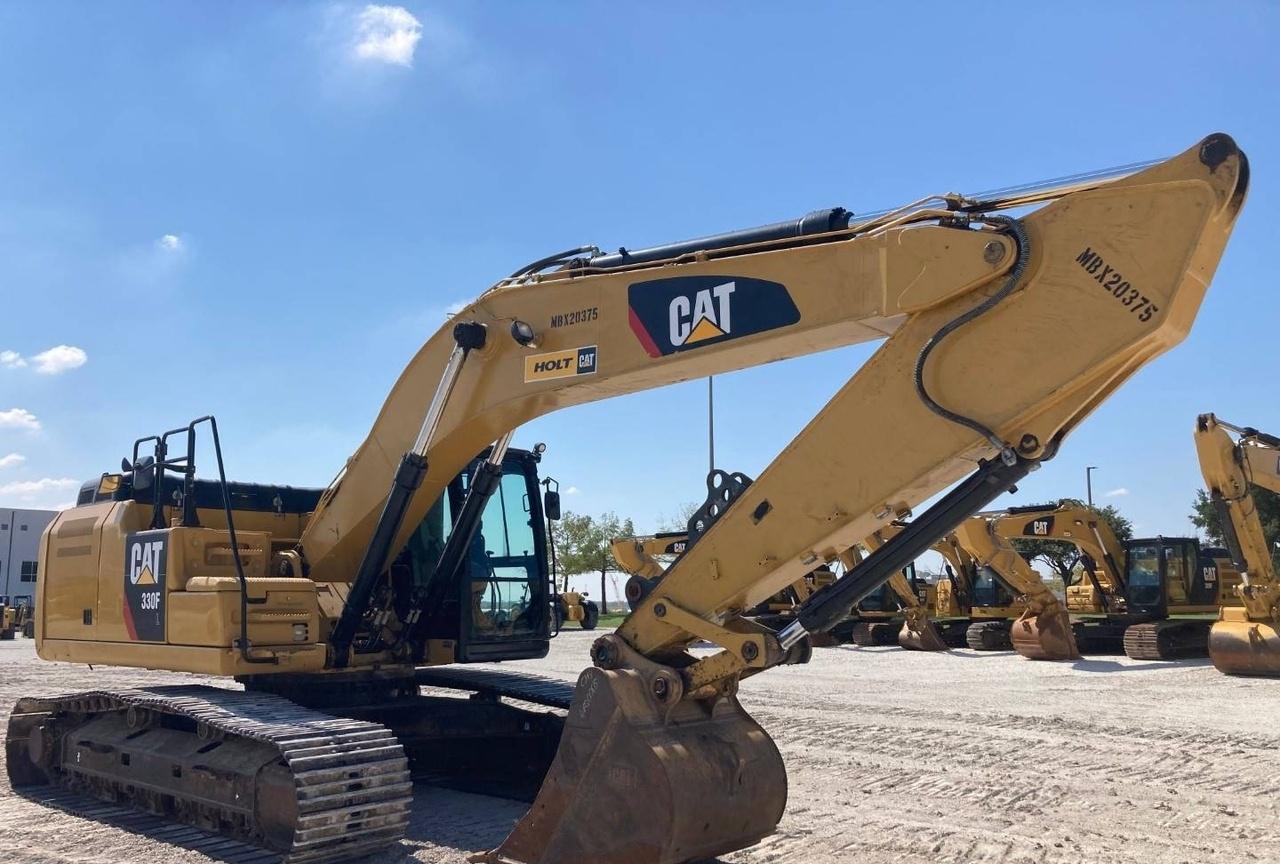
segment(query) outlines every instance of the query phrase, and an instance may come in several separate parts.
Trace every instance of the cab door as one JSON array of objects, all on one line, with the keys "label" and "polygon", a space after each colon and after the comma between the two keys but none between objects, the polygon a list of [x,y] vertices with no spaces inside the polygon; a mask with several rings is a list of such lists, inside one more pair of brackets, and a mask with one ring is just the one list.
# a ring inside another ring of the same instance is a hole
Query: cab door
[{"label": "cab door", "polygon": [[1168,569],[1165,555],[1166,545],[1160,537],[1155,539],[1130,541],[1126,550],[1127,609],[1130,614],[1159,618],[1167,617],[1167,593],[1165,589]]},{"label": "cab door", "polygon": [[503,463],[503,477],[485,508],[463,565],[459,660],[464,662],[545,657],[549,649],[550,621],[549,574],[547,564],[545,523],[538,487],[536,457],[523,451],[509,451]]}]

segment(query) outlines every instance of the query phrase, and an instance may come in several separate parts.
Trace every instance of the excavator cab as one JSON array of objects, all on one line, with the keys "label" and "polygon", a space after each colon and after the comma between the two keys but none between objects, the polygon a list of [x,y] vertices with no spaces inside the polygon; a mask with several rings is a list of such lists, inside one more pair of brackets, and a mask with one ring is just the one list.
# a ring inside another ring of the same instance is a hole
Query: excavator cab
[{"label": "excavator cab", "polygon": [[1217,567],[1213,566],[1206,570],[1202,565],[1199,544],[1194,538],[1157,538],[1131,540],[1126,545],[1127,609],[1130,614],[1163,618],[1169,614],[1169,606],[1215,605],[1217,593]]},{"label": "excavator cab", "polygon": [[[436,573],[441,553],[483,460],[478,458],[448,485],[410,539],[399,563],[411,571],[412,589],[443,594],[440,604],[427,604],[429,640],[457,639],[456,661],[475,662],[539,658],[547,654],[551,630],[550,581],[546,543],[546,522],[539,486],[537,453],[512,448],[503,457],[501,479],[489,498],[455,576]],[[398,590],[397,597],[411,596],[412,591]]]},{"label": "excavator cab", "polygon": [[979,566],[977,570],[973,590],[973,606],[983,608],[1001,608],[1011,606],[1015,601],[1015,596],[989,566]]}]

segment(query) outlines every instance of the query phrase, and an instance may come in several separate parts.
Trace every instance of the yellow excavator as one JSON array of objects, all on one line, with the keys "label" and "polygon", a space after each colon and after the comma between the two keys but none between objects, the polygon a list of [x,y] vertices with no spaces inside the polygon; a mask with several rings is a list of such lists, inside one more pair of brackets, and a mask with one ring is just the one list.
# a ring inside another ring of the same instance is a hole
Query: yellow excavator
[{"label": "yellow excavator", "polygon": [[[426,342],[400,376],[367,437],[329,486],[317,493],[227,481],[215,420],[205,419],[138,442],[124,471],[104,476],[90,502],[59,513],[42,537],[36,642],[42,659],[142,667],[237,678],[244,690],[182,684],[22,697],[10,716],[6,765],[15,788],[64,787],[155,812],[305,862],[337,861],[366,854],[404,835],[413,771],[473,773],[538,765],[541,729],[564,728],[532,807],[486,862],[681,864],[745,848],[774,831],[786,805],[786,775],[778,749],[737,699],[741,679],[804,658],[807,637],[843,620],[853,605],[1060,450],[1066,436],[1139,368],[1186,337],[1245,200],[1249,164],[1230,136],[1215,133],[1178,156],[1139,168],[977,196],[944,195],[862,218],[837,208],[783,223],[644,249],[572,249],[534,262],[483,293]],[[873,339],[883,344],[749,487],[724,486],[705,507],[698,540],[644,592],[616,632],[598,636],[563,717],[518,709],[501,698],[554,702],[562,691],[514,672],[440,666],[534,657],[546,651],[549,579],[540,564],[544,530],[528,454],[508,447],[519,425],[561,408]],[[835,583],[814,593],[780,631],[747,619],[745,612],[935,495],[937,501]],[[196,435],[207,427],[217,479],[196,479]],[[495,694],[481,700],[423,695],[423,684]],[[505,732],[511,748],[489,748],[491,734]]]},{"label": "yellow excavator", "polygon": [[977,561],[961,544],[957,535],[953,532],[934,544],[933,549],[944,558],[944,578],[937,582],[933,607],[937,626],[947,644],[960,643],[978,651],[1002,651],[1013,650],[1010,634],[1013,622],[1022,616],[1026,608],[1013,578]]},{"label": "yellow excavator", "polygon": [[973,559],[978,567],[991,573],[995,580],[1007,586],[1024,610],[1009,627],[1008,632],[1011,645],[1019,654],[1030,659],[1053,660],[1073,660],[1081,657],[1066,608],[1038,574],[998,529],[1006,514],[1003,510],[975,515],[961,523],[955,530],[959,543]]},{"label": "yellow excavator", "polygon": [[[629,601],[638,601],[647,592],[649,583],[659,579],[671,561],[683,554],[689,546],[690,531],[677,531],[644,536],[618,538],[611,541],[611,552],[619,567],[630,575],[624,593]],[[806,574],[747,613],[753,620],[762,621],[775,629],[784,625],[799,606],[819,589],[835,581],[835,574],[824,565]],[[837,644],[837,640],[824,634],[810,636],[814,647],[828,647]],[[669,559],[666,564],[660,558]]]},{"label": "yellow excavator", "polygon": [[[892,575],[881,589],[881,605],[886,608],[893,602],[902,618],[902,623],[896,634],[897,644],[904,649],[927,651],[945,651],[949,646],[933,620],[929,593],[926,584],[916,578],[914,561],[901,571]],[[872,553],[906,529],[907,522],[894,521],[872,533],[862,543]],[[857,608],[864,615],[865,602]]]},{"label": "yellow excavator", "polygon": [[[927,593],[922,580],[916,580],[909,567],[904,574],[904,583],[895,588],[895,596],[902,597],[908,585],[915,587],[916,603],[898,601],[906,619],[897,637],[901,647],[919,650],[942,650],[948,647],[967,647],[982,651],[1012,650],[1010,634],[1013,623],[1025,613],[1027,607],[1021,599],[1028,589],[1027,568],[1014,567],[1011,572],[1000,571],[1003,559],[987,554],[982,564],[964,547],[956,533],[949,533],[930,547],[944,559],[944,576]],[[876,533],[882,538],[892,537],[902,530],[904,523],[895,522]],[[979,557],[986,549],[986,540],[977,544]],[[983,526],[980,518],[973,526]]]},{"label": "yellow excavator", "polygon": [[1253,485],[1280,494],[1280,439],[1251,427],[1237,427],[1210,414],[1201,414],[1196,420],[1195,441],[1200,464],[1212,503],[1218,512],[1229,555],[1242,580],[1234,589],[1241,605],[1223,607],[1209,635],[1209,654],[1216,668],[1227,674],[1280,677],[1280,583],[1251,489]]},{"label": "yellow excavator", "polygon": [[1163,536],[1120,541],[1104,518],[1086,506],[1067,499],[1057,503],[1010,508],[994,525],[994,530],[1009,539],[1059,540],[1076,546],[1081,554],[1081,580],[1066,587],[1066,609],[1073,617],[1076,641],[1086,653],[1123,651],[1133,659],[1168,660],[1207,656],[1209,629],[1221,605],[1235,605],[1234,588],[1241,580],[1222,550],[1201,546],[1196,538]]},{"label": "yellow excavator", "polygon": [[[828,631],[830,638],[813,637],[814,647],[829,647],[843,641],[864,645],[888,645],[895,639],[904,648],[920,650],[945,650],[947,646],[932,624],[928,613],[929,599],[918,595],[913,565],[909,565],[855,607],[847,620]],[[627,597],[643,596],[646,580],[657,579],[666,569],[658,560],[659,556],[677,557],[687,550],[690,533],[686,531],[662,533],[648,536],[612,540],[612,553],[621,568],[630,574]],[[837,581],[836,573],[824,564],[806,574],[749,612],[750,617],[776,629],[786,624],[789,618],[813,593]],[[900,523],[891,523],[863,543],[875,548],[900,530]],[[862,557],[861,551],[855,547],[836,557],[845,570],[851,569]],[[901,626],[887,623],[900,617],[905,619]]]}]

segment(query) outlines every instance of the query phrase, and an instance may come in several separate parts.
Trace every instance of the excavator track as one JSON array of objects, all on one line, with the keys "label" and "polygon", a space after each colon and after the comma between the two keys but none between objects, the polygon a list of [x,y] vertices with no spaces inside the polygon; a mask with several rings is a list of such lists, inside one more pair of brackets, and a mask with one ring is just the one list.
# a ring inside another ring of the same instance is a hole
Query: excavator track
[{"label": "excavator track", "polygon": [[1209,657],[1208,640],[1212,621],[1182,620],[1167,619],[1131,625],[1124,632],[1123,642],[1125,654],[1132,659],[1147,660],[1174,660]]},{"label": "excavator track", "polygon": [[215,833],[232,844],[248,844],[291,864],[325,864],[365,855],[401,840],[408,824],[412,790],[407,760],[395,736],[380,724],[331,716],[266,693],[235,691],[196,685],[90,692],[21,699],[11,715],[6,746],[10,779],[15,789],[30,795],[47,786],[131,807]]},{"label": "excavator track", "polygon": [[973,623],[967,629],[965,633],[965,641],[970,649],[980,651],[1009,651],[1013,650],[1010,632],[1010,622],[1006,620],[993,620]]}]

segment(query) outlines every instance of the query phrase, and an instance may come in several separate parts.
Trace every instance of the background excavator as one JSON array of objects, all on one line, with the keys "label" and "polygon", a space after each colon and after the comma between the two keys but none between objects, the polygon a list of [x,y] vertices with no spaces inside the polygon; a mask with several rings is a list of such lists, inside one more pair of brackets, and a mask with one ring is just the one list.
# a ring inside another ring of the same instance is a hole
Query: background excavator
[{"label": "background excavator", "polygon": [[[688,548],[689,531],[677,531],[644,536],[618,538],[611,540],[611,552],[619,567],[630,575],[626,590],[627,600],[638,600],[642,595],[647,581],[659,578],[668,566]],[[748,612],[748,616],[775,628],[784,625],[799,606],[817,590],[836,581],[835,573],[824,565],[808,573]],[[819,634],[811,638],[814,647],[828,647],[837,644],[837,640],[824,634]]]},{"label": "background excavator", "polygon": [[[1027,609],[1022,599],[1026,570],[1000,571],[1001,561],[988,553],[985,564],[980,564],[962,544],[956,533],[948,533],[930,548],[944,559],[943,577],[929,587],[923,580],[911,579],[919,603],[907,616],[912,614],[928,619],[929,627],[918,624],[913,627],[905,621],[896,639],[902,647],[920,650],[941,650],[947,647],[967,647],[982,651],[1012,650],[1010,632],[1013,624]],[[903,529],[904,523],[894,522],[877,532],[881,538],[893,537]],[[918,635],[930,631],[937,635],[936,639]],[[987,548],[984,541],[979,546],[979,556]]]},{"label": "background excavator", "polygon": [[[23,697],[10,717],[7,766],[14,786],[62,785],[158,812],[311,862],[358,857],[403,835],[410,795],[408,753],[416,770],[536,770],[543,744],[561,721],[560,743],[530,810],[487,862],[679,864],[741,849],[774,831],[786,804],[786,775],[776,746],[736,698],[742,678],[805,658],[808,634],[827,631],[858,601],[1057,452],[1067,434],[1139,368],[1186,337],[1246,197],[1248,162],[1229,136],[1214,134],[1180,155],[1144,168],[980,196],[942,195],[861,219],[839,208],[771,226],[615,254],[580,248],[542,258],[485,292],[426,343],[401,374],[364,443],[322,492],[227,482],[215,422],[208,420],[218,480],[195,478],[197,422],[136,443],[127,471],[102,478],[99,500],[61,512],[44,533],[36,642],[41,658],[235,676],[245,690],[184,685]],[[562,720],[502,703],[502,695],[556,703],[562,690],[517,674],[427,667],[537,656],[547,649],[549,574],[538,572],[544,525],[528,463],[537,455],[508,447],[518,425],[560,408],[872,339],[884,343],[752,485],[720,488],[683,557],[649,583],[618,630],[597,639]],[[938,493],[937,501],[835,583],[813,593],[780,631],[750,620],[745,612]],[[423,696],[419,686],[448,684],[497,696],[486,700]],[[591,310],[558,327],[551,310]],[[506,730],[509,748],[488,748],[490,733]],[[690,653],[703,640],[717,650]]]},{"label": "background excavator", "polygon": [[1081,553],[1082,579],[1066,588],[1066,609],[1072,616],[1076,642],[1086,654],[1123,652],[1134,659],[1165,660],[1207,656],[1209,629],[1221,605],[1235,603],[1233,591],[1240,579],[1221,549],[1202,548],[1196,538],[1172,537],[1135,538],[1121,543],[1104,518],[1088,508],[1068,500],[1059,503],[1011,508],[993,521],[993,531],[1014,542],[1017,538],[1059,540],[1075,545]]},{"label": "background excavator", "polygon": [[[1080,654],[1065,605],[1000,531],[999,527],[1006,514],[1002,511],[974,515],[956,527],[955,534],[959,543],[981,569],[990,573],[994,581],[1005,584],[1023,608],[1022,613],[1009,625],[1008,634],[1012,647],[1021,655],[1030,659],[1051,660],[1072,660],[1080,658]],[[999,628],[989,627],[979,631],[994,643],[998,640]]]},{"label": "background excavator", "polygon": [[[915,575],[915,563],[911,562],[901,571],[890,578],[881,589],[855,608],[860,618],[867,618],[870,611],[867,606],[872,599],[878,599],[883,611],[894,611],[902,617],[901,625],[890,632],[900,647],[910,650],[945,651],[949,646],[933,620],[932,610],[936,602],[936,590],[931,592],[927,583]],[[906,522],[895,521],[879,529],[863,541],[863,545],[872,552],[881,547],[890,539],[905,530]],[[878,643],[873,635],[872,644]]]},{"label": "background excavator", "polygon": [[1199,461],[1211,500],[1218,512],[1230,556],[1242,579],[1234,588],[1241,605],[1224,606],[1209,635],[1209,654],[1216,668],[1227,674],[1280,677],[1280,583],[1251,488],[1255,486],[1280,494],[1280,439],[1251,427],[1237,427],[1210,414],[1201,414],[1196,420],[1195,441]]},{"label": "background excavator", "polygon": [[[933,596],[925,593],[925,582],[914,577],[914,564],[909,564],[902,572],[893,576],[854,607],[849,616],[824,634],[813,637],[814,647],[828,647],[844,642],[870,646],[900,643],[902,647],[923,650],[943,650],[947,647],[933,629],[927,612]],[[686,550],[690,533],[686,531],[612,540],[612,552],[620,567],[637,579],[627,596],[640,596],[645,580],[659,577],[669,565],[659,561],[659,556],[673,560]],[[747,613],[752,618],[775,628],[785,625],[798,608],[816,591],[837,581],[837,574],[825,564],[803,576]],[[856,546],[836,558],[845,571],[862,559],[862,551]],[[898,530],[893,524],[876,533],[889,532],[890,536]],[[862,541],[879,546],[883,539]],[[911,623],[902,623],[905,616]]]},{"label": "background excavator", "polygon": [[31,595],[20,595],[12,597],[8,595],[0,595],[0,640],[13,640],[18,632],[29,638],[33,636],[33,601]]},{"label": "background excavator", "polygon": [[933,612],[938,618],[939,630],[950,645],[958,626],[964,630],[958,635],[964,645],[978,651],[1005,651],[1013,649],[1010,634],[1013,622],[1022,616],[1026,607],[1012,578],[978,562],[961,544],[957,535],[952,532],[932,547],[944,558],[945,578],[937,582]]}]

